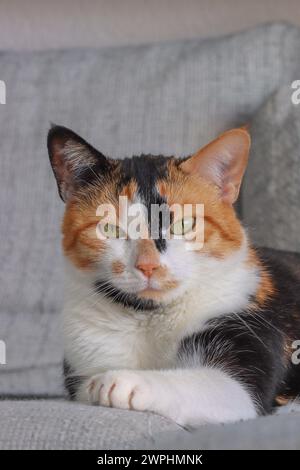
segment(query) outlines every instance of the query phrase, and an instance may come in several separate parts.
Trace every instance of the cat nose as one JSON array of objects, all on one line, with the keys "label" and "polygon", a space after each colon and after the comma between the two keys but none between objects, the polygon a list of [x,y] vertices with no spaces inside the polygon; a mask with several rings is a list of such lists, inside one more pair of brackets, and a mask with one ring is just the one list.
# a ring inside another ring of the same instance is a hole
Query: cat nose
[{"label": "cat nose", "polygon": [[153,273],[159,266],[158,264],[154,263],[138,263],[136,266],[136,268],[142,272],[146,277],[150,278],[153,274]]},{"label": "cat nose", "polygon": [[143,239],[139,241],[138,246],[137,258],[136,259],[135,268],[141,271],[146,277],[150,278],[153,274],[156,269],[160,266],[160,257],[153,240]]}]

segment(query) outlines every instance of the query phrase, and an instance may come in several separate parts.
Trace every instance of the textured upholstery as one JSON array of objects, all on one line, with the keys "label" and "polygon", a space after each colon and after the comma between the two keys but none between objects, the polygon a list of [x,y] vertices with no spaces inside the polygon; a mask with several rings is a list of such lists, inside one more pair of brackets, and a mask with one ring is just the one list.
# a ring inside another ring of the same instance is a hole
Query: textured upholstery
[{"label": "textured upholstery", "polygon": [[[243,188],[243,206],[244,220],[252,238],[257,244],[284,250],[300,252],[300,239],[299,235],[300,225],[300,105],[292,104],[291,97],[293,90],[289,87],[284,87],[270,97],[254,117],[252,121],[251,131],[252,137],[252,149],[247,174]],[[300,53],[298,63],[300,67]]]}]

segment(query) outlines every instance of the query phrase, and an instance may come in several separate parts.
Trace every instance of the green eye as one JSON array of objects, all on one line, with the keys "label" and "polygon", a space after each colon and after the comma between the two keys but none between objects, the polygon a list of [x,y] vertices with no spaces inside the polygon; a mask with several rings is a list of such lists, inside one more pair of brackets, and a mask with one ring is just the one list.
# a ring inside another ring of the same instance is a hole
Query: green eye
[{"label": "green eye", "polygon": [[185,218],[173,223],[170,228],[170,232],[173,234],[178,236],[183,235],[191,231],[194,225],[194,221],[195,221],[193,217],[187,217]]},{"label": "green eye", "polygon": [[106,238],[125,238],[126,235],[124,231],[118,226],[112,224],[106,223],[106,224],[102,226],[102,230],[103,234]]}]

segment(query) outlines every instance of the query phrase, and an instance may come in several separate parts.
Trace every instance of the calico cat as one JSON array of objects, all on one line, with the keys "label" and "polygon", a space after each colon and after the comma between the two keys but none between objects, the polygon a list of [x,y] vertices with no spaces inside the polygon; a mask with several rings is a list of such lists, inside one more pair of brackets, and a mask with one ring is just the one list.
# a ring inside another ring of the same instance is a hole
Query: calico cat
[{"label": "calico cat", "polygon": [[[277,403],[296,396],[300,391],[300,369],[295,360],[295,341],[300,338],[300,309],[299,256],[254,249],[233,208],[247,163],[251,137],[245,128],[234,129],[226,132],[190,157],[182,158],[144,155],[121,159],[107,158],[71,130],[55,125],[48,134],[48,149],[60,196],[66,204],[62,227],[64,252],[66,260],[66,290],[63,317],[64,324],[66,385],[71,398],[87,403],[126,409],[155,412],[186,426],[196,426],[206,423],[222,423],[250,418],[272,412]],[[187,249],[186,233],[193,227],[195,217],[178,220],[170,218],[170,231],[180,236],[166,238],[162,218],[159,217],[157,237],[131,237],[122,230],[117,221],[102,223],[97,211],[98,205],[109,204],[119,210],[120,196],[127,198],[129,204],[142,203],[147,210],[145,224],[150,233],[150,209],[154,203],[166,206],[202,203],[204,210],[204,238],[200,249]],[[103,237],[96,234],[99,226]]]}]

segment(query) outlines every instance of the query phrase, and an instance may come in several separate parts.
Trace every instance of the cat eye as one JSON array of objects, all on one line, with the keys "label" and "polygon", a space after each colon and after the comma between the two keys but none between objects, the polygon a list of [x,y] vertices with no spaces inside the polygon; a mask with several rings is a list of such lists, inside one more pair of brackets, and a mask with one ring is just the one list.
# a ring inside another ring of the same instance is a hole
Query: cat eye
[{"label": "cat eye", "polygon": [[171,234],[177,235],[177,236],[186,234],[187,233],[191,231],[194,226],[195,221],[195,217],[187,217],[175,222],[170,226],[170,230]]},{"label": "cat eye", "polygon": [[122,228],[113,224],[105,223],[107,224],[103,225],[101,229],[103,234],[106,238],[126,238],[126,234]]}]

